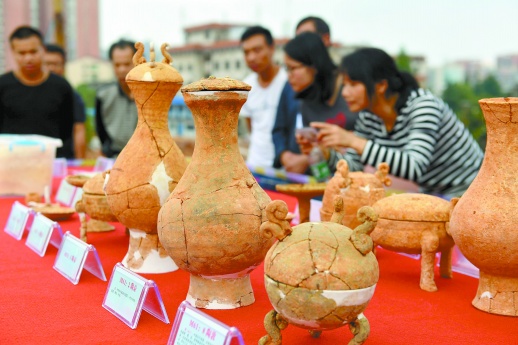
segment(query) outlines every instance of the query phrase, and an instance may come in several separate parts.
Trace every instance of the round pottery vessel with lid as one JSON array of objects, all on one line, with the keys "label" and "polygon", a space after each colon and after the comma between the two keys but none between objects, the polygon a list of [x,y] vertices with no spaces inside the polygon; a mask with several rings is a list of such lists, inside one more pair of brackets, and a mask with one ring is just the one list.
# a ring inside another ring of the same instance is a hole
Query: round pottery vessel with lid
[{"label": "round pottery vessel with lid", "polygon": [[365,341],[370,331],[369,321],[362,315],[374,293],[379,276],[379,267],[375,256],[372,252],[373,243],[369,235],[376,225],[377,215],[371,207],[365,206],[358,211],[359,226],[352,230],[342,225],[343,209],[343,200],[339,197],[335,197],[335,212],[330,222],[306,222],[291,228],[286,218],[288,211],[286,204],[281,200],[272,201],[267,208],[268,221],[261,226],[265,236],[275,236],[278,240],[266,254],[264,269],[264,276],[267,293],[274,309],[266,315],[264,322],[268,334],[259,340],[259,345],[282,344],[281,331],[290,324],[309,330],[312,336],[318,337],[322,331],[329,330],[348,325],[354,336],[349,344],[360,344]]}]

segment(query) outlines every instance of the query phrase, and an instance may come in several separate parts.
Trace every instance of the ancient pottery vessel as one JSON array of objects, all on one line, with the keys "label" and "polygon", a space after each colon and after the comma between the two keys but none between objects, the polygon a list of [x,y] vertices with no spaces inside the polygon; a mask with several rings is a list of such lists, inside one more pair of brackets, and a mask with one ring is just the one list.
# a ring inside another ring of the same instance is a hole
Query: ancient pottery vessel
[{"label": "ancient pottery vessel", "polygon": [[267,213],[269,221],[264,223],[261,228],[265,236],[275,236],[279,241],[269,250],[265,259],[264,276],[267,293],[274,309],[267,314],[263,322],[268,334],[259,340],[261,345],[282,343],[281,331],[290,324],[309,330],[312,336],[318,337],[323,330],[334,329],[348,324],[355,337],[348,344],[363,344],[370,332],[369,322],[363,314],[374,292],[379,276],[379,267],[375,256],[372,252],[373,243],[369,235],[376,225],[377,216],[372,208],[367,206],[357,211],[360,224],[354,231],[342,225],[343,209],[343,200],[337,196],[333,216],[331,222],[306,222],[291,228],[285,217],[288,211],[285,203],[279,199],[268,204]]},{"label": "ancient pottery vessel", "polygon": [[353,228],[360,224],[356,216],[358,210],[364,206],[371,206],[377,201],[386,196],[384,186],[391,186],[391,180],[388,176],[389,171],[389,167],[387,163],[382,163],[378,166],[378,170],[373,174],[362,172],[350,172],[346,160],[340,160],[337,164],[336,172],[327,184],[322,201],[322,206],[320,210],[321,221],[329,221],[333,213],[333,201],[336,195],[340,195],[344,199],[345,214],[343,220],[343,225]]},{"label": "ancient pottery vessel", "polygon": [[91,218],[87,221],[85,217],[80,216],[81,226],[80,237],[83,241],[87,242],[87,232],[101,232],[112,231],[116,228],[107,222],[115,222],[118,220],[111,211],[103,188],[105,179],[104,173],[99,173],[90,178],[83,175],[71,175],[66,178],[67,182],[77,187],[82,187],[83,191],[82,198],[76,203],[75,208],[78,213],[85,213]]},{"label": "ancient pottery vessel", "polygon": [[322,183],[300,184],[280,184],[275,186],[276,190],[282,193],[296,197],[298,202],[299,219],[299,223],[309,222],[310,218],[310,211],[311,199],[315,197],[319,196],[323,194],[326,188],[326,182],[320,182]]},{"label": "ancient pottery vessel", "polygon": [[239,111],[246,100],[250,86],[239,81],[228,78],[219,79],[211,77],[183,87],[182,91],[186,104],[192,111],[196,132],[195,146],[191,161],[179,183],[162,208],[159,215],[159,237],[167,251],[180,268],[190,272],[190,284],[187,298],[195,307],[213,309],[228,309],[249,305],[255,301],[248,274],[262,262],[274,240],[261,237],[260,224],[266,219],[264,209],[271,200],[258,184],[248,169],[239,151],[237,133]]},{"label": "ancient pottery vessel", "polygon": [[478,175],[453,209],[450,222],[450,231],[459,249],[470,262],[480,270],[479,285],[473,303],[476,308],[491,313],[518,317],[518,213],[515,206],[518,199],[518,181],[517,177],[518,161],[517,151],[518,145],[518,98],[494,98],[479,100],[485,119],[487,131],[487,143],[484,160]]},{"label": "ancient pottery vessel", "polygon": [[168,128],[168,111],[173,98],[183,82],[181,75],[170,64],[172,60],[163,43],[161,50],[164,57],[163,62],[154,62],[154,50],[148,63],[142,56],[144,46],[140,43],[136,43],[138,50],[133,59],[135,66],[126,76],[126,80],[132,92],[138,109],[138,122],[134,133],[125,147],[117,158],[109,174],[107,174],[105,190],[110,208],[119,221],[129,229],[130,237],[129,249],[121,264],[136,272],[159,273],[174,271],[177,267],[158,240],[157,227],[158,212],[165,201],[176,186],[187,166],[185,158],[173,140]]},{"label": "ancient pottery vessel", "polygon": [[432,292],[438,290],[434,280],[434,270],[435,256],[436,252],[441,252],[440,267],[440,275],[445,278],[452,278],[451,259],[454,242],[448,231],[449,219],[451,210],[451,206],[449,202],[438,197],[424,194],[408,193],[404,194],[396,194],[379,200],[372,206],[379,216],[377,225],[371,235],[375,244],[392,251],[414,254],[421,254],[421,265],[420,286],[423,290]]}]

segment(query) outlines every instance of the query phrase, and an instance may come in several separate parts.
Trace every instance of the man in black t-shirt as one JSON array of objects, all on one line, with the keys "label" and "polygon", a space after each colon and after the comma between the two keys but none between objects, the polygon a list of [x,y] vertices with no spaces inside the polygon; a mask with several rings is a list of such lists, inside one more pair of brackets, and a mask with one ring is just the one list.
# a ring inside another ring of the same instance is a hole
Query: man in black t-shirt
[{"label": "man in black t-shirt", "polygon": [[[73,124],[73,91],[68,82],[64,79],[43,69],[44,47],[41,32],[31,27],[23,26],[16,29],[10,36],[9,41],[17,66],[15,70],[0,76],[0,133],[21,134],[36,134],[59,138],[64,142],[71,137]],[[73,152],[67,152],[62,148],[58,148],[57,157],[73,158]]]}]

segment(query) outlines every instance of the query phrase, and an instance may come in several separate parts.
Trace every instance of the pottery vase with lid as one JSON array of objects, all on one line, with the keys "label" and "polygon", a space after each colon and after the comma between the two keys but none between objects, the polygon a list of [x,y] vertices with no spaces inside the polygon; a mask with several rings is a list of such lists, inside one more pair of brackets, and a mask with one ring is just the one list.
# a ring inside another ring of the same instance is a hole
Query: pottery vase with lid
[{"label": "pottery vase with lid", "polygon": [[340,195],[344,201],[345,214],[343,218],[343,225],[353,228],[360,224],[356,216],[358,210],[364,206],[371,206],[377,201],[385,197],[385,191],[384,186],[391,186],[391,180],[388,176],[389,171],[389,167],[387,163],[380,163],[376,172],[373,174],[360,171],[354,172],[350,172],[346,160],[339,160],[336,167],[336,171],[334,175],[327,184],[322,201],[322,206],[320,210],[321,221],[329,221],[333,213],[333,201],[336,195]]},{"label": "pottery vase with lid", "polygon": [[282,341],[281,331],[290,324],[309,330],[312,336],[318,337],[322,331],[329,330],[348,325],[354,336],[348,344],[362,344],[369,335],[370,327],[368,320],[363,314],[374,293],[379,276],[379,266],[373,251],[373,242],[369,235],[376,226],[377,216],[374,210],[368,206],[361,207],[357,214],[360,225],[353,230],[342,225],[343,209],[343,199],[337,196],[334,201],[334,212],[330,222],[306,222],[291,228],[286,218],[288,211],[286,204],[280,200],[272,201],[267,208],[268,222],[263,223],[261,228],[265,236],[279,239],[268,252],[264,263],[264,276],[266,291],[274,309],[265,316],[264,324],[268,334],[260,339],[259,345],[280,345]]},{"label": "pottery vase with lid", "polygon": [[480,270],[479,286],[472,304],[478,309],[491,313],[518,317],[518,213],[516,209],[518,198],[518,98],[492,98],[479,101],[486,122],[487,134],[487,142],[484,159],[480,171],[468,189],[458,201],[452,212],[450,220],[450,233],[464,256]]},{"label": "pottery vase with lid", "polygon": [[142,56],[144,46],[140,43],[136,43],[138,49],[133,59],[135,66],[128,74],[126,80],[134,98],[138,111],[138,122],[134,133],[116,160],[106,179],[105,190],[108,202],[113,213],[122,224],[129,228],[130,240],[128,252],[122,261],[123,265],[136,272],[147,273],[162,273],[176,270],[177,266],[166,252],[158,240],[157,227],[157,219],[160,208],[178,183],[187,165],[184,155],[173,140],[168,127],[168,111],[174,96],[183,83],[183,79],[176,69],[171,66],[171,58],[164,43],[161,48],[164,58],[162,62],[155,62],[153,49],[148,63]]},{"label": "pottery vase with lid", "polygon": [[242,82],[228,78],[218,78],[210,77],[181,88],[185,102],[192,112],[196,131],[195,146],[191,161],[179,183],[159,212],[158,231],[161,242],[180,268],[190,272],[190,284],[187,300],[197,307],[211,309],[230,309],[252,304],[255,300],[250,282],[249,273],[262,262],[274,240],[264,238],[260,232],[261,223],[265,220],[265,209],[270,200],[249,171],[239,151],[237,129],[239,112],[247,97],[250,86]]}]

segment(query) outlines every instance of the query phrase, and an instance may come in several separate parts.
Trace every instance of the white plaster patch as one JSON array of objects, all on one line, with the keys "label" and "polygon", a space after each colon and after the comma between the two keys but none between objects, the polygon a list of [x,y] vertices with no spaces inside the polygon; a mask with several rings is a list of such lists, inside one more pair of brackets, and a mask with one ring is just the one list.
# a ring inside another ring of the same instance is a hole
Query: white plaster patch
[{"label": "white plaster patch", "polygon": [[129,232],[131,237],[136,238],[145,238],[147,237],[147,233],[143,231],[141,231],[130,229]]},{"label": "white plaster patch", "polygon": [[360,187],[358,188],[366,193],[369,193],[370,191],[370,185],[367,185],[363,187]]},{"label": "white plaster patch", "polygon": [[159,165],[158,165],[153,173],[152,178],[150,184],[156,187],[160,201],[160,205],[163,205],[170,194],[169,189],[169,182],[174,180],[169,176],[167,175],[163,161],[161,161]]},{"label": "white plaster patch", "polygon": [[354,290],[323,290],[321,295],[326,298],[334,300],[338,306],[355,306],[363,304],[369,301],[372,297],[374,293],[376,285],[367,288]]},{"label": "white plaster patch", "polygon": [[[175,271],[179,268],[169,256],[165,257],[160,257],[159,253],[155,250],[151,250],[151,251],[144,261],[142,266],[138,269],[130,268],[131,271],[138,273],[166,273]],[[128,253],[125,257],[122,262],[125,267],[129,268],[127,263],[128,261]]]},{"label": "white plaster patch", "polygon": [[108,173],[105,174],[105,179],[103,185],[103,190],[105,193],[106,195],[106,187],[108,183],[110,176],[110,174]]},{"label": "white plaster patch", "polygon": [[481,294],[480,298],[487,298],[492,299],[493,297],[493,296],[489,291],[485,291],[485,292]]},{"label": "white plaster patch", "polygon": [[[208,309],[217,309],[222,310],[235,309],[239,307],[239,305],[237,304],[228,304],[220,303],[216,301],[211,301],[203,308]],[[189,293],[186,298],[186,299],[191,305],[195,306],[196,304],[196,300],[197,299],[193,298]]]},{"label": "white plaster patch", "polygon": [[139,260],[142,256],[139,251],[135,251],[133,257],[134,255],[134,259]]},{"label": "white plaster patch", "polygon": [[357,317],[358,320],[365,319],[365,317],[363,313],[360,313]]},{"label": "white plaster patch", "polygon": [[151,73],[152,72],[146,71],[148,72],[145,72],[141,80],[142,81],[150,81],[150,82],[154,81],[154,79]]}]

